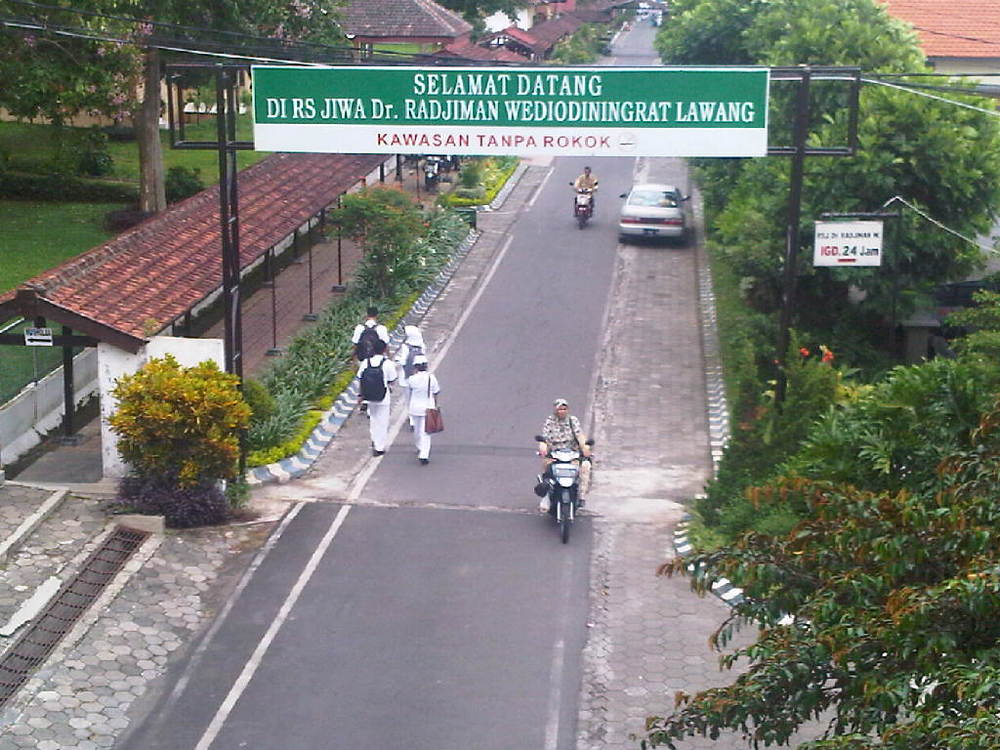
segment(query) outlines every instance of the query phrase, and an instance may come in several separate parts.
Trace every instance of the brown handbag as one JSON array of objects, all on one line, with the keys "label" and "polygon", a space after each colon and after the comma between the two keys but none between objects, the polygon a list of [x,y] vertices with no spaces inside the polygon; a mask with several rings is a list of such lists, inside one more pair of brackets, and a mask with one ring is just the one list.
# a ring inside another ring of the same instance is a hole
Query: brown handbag
[{"label": "brown handbag", "polygon": [[443,418],[440,409],[435,407],[426,409],[425,413],[424,430],[427,434],[441,433],[444,429]]},{"label": "brown handbag", "polygon": [[[438,433],[444,430],[443,418],[440,409],[436,407],[432,407],[425,410],[424,429],[425,433],[430,434]],[[430,390],[431,386],[429,376],[428,381],[428,397],[432,395]]]}]

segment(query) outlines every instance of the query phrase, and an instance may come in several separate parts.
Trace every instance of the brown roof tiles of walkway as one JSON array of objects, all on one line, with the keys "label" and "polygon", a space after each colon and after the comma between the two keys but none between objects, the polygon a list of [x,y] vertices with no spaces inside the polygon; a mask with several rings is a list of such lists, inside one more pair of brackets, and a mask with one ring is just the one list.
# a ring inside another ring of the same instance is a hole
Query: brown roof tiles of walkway
[{"label": "brown roof tiles of walkway", "polygon": [[[218,190],[216,186],[191,197],[100,246],[30,280],[19,289],[0,296],[0,319],[13,315],[40,316],[62,322],[80,332],[135,352],[151,331],[161,330],[214,292],[221,284],[221,249]],[[276,154],[239,173],[238,181],[241,267],[249,265],[356,184],[387,157],[379,155]]]}]

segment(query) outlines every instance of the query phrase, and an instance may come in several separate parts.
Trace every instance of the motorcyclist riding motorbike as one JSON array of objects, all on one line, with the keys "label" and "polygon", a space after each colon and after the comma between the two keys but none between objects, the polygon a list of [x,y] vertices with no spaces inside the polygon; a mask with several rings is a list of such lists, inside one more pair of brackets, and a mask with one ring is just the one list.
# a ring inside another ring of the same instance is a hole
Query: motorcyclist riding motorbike
[{"label": "motorcyclist riding motorbike", "polygon": [[[553,414],[546,418],[541,434],[543,440],[538,443],[538,454],[543,457],[543,473],[539,475],[537,493],[546,484],[545,479],[553,460],[549,455],[554,451],[562,449],[579,451],[581,459],[573,462],[579,466],[579,489],[577,497],[577,507],[583,507],[585,495],[589,489],[591,462],[591,449],[577,417],[570,415],[567,399],[557,398],[553,403]],[[545,511],[550,509],[547,495],[541,497],[540,510]]]},{"label": "motorcyclist riding motorbike", "polygon": [[592,175],[591,166],[585,166],[582,174],[575,179],[573,186],[576,191],[589,190],[591,198],[591,204],[592,208],[596,206],[596,194],[598,186],[598,181],[596,177]]}]

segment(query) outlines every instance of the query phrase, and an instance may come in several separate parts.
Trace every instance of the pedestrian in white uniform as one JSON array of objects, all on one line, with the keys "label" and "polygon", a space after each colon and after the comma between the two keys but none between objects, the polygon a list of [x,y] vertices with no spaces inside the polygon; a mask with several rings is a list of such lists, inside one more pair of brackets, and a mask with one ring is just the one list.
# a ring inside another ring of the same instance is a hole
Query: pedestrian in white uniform
[{"label": "pedestrian in white uniform", "polygon": [[[397,352],[395,359],[398,375],[398,384],[406,389],[408,377],[415,371],[414,361],[417,356],[426,354],[423,336],[418,327],[414,325],[408,325],[404,327],[405,340]],[[410,431],[414,430],[412,415],[409,419]],[[407,396],[410,391],[406,390]]]},{"label": "pedestrian in white uniform", "polygon": [[379,340],[375,344],[375,354],[362,362],[357,375],[360,382],[361,398],[368,402],[369,426],[373,455],[380,456],[384,454],[387,448],[391,403],[390,386],[397,378],[397,371],[392,361],[385,357],[386,342]]},{"label": "pedestrian in white uniform", "polygon": [[424,431],[425,411],[437,405],[437,395],[440,390],[439,384],[435,376],[428,371],[428,362],[426,356],[420,355],[414,359],[415,369],[414,374],[408,378],[407,387],[409,394],[408,412],[414,426],[414,439],[420,463],[426,466],[429,462],[432,436]]},{"label": "pedestrian in white uniform", "polygon": [[355,355],[359,361],[366,359],[374,354],[374,342],[379,339],[389,344],[389,335],[386,327],[378,322],[378,309],[373,306],[369,306],[366,311],[366,317],[363,322],[355,326],[351,340],[355,347]]}]

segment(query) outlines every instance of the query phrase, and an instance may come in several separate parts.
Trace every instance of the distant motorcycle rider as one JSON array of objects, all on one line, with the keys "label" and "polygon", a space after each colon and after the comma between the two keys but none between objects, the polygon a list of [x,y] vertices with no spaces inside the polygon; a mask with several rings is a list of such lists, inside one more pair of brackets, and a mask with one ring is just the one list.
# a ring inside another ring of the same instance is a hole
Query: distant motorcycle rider
[{"label": "distant motorcycle rider", "polygon": [[596,193],[598,185],[598,180],[592,173],[590,166],[585,166],[582,174],[577,177],[573,185],[576,191],[586,190],[590,191],[592,209],[596,207]]},{"label": "distant motorcycle rider", "polygon": [[[584,499],[590,485],[591,453],[586,436],[583,432],[578,418],[570,414],[567,399],[557,398],[553,403],[553,414],[546,418],[541,434],[543,441],[538,443],[538,454],[543,457],[543,473],[539,478],[540,484],[547,474],[550,465],[553,461],[549,454],[558,450],[574,450],[580,453],[582,459],[574,462],[580,467],[579,487],[577,499],[579,508],[584,505]],[[547,498],[542,498],[539,509],[548,510]]]}]

